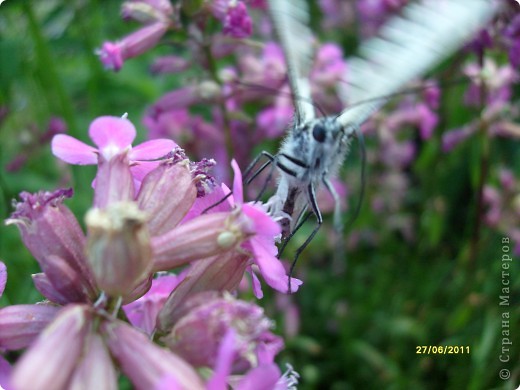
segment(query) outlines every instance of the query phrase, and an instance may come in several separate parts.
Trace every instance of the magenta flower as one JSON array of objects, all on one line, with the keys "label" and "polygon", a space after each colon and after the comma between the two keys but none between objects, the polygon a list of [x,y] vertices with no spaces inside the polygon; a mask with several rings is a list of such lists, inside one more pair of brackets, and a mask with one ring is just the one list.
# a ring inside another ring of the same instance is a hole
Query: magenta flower
[{"label": "magenta flower", "polygon": [[224,34],[229,35],[235,38],[248,38],[252,33],[252,21],[247,11],[247,8],[242,1],[230,0],[213,0],[210,4],[210,10],[215,17],[222,22],[224,26],[223,30]]},{"label": "magenta flower", "polygon": [[250,17],[247,12],[247,9],[244,3],[239,1],[235,6],[230,6],[228,9],[227,14],[224,20],[224,28],[223,30],[224,34],[229,35],[235,38],[245,38],[249,37],[252,33],[252,21]]},{"label": "magenta flower", "polygon": [[165,301],[178,284],[183,280],[184,274],[177,275],[171,274],[164,274],[152,280],[152,285],[149,291],[143,296],[137,300],[123,307],[126,314],[132,325],[144,331],[148,334],[152,334],[155,328],[157,315],[163,306]]},{"label": "magenta flower", "polygon": [[109,116],[103,116],[94,120],[89,127],[89,135],[97,148],[88,145],[68,135],[58,134],[52,139],[52,151],[55,156],[70,164],[79,165],[97,165],[101,156],[105,161],[109,161],[119,154],[127,153],[129,162],[134,179],[140,180],[150,171],[158,165],[157,159],[164,157],[177,146],[172,140],[164,139],[159,139],[148,141],[132,148],[132,143],[136,136],[136,131],[134,126],[128,119]]},{"label": "magenta flower", "polygon": [[101,61],[106,68],[111,70],[118,71],[122,68],[124,61],[142,54],[147,51],[156,46],[163,35],[167,32],[169,25],[161,20],[150,25],[144,27],[136,31],[119,41],[114,43],[110,42],[105,42],[102,47],[98,52]]},{"label": "magenta flower", "polygon": [[[231,164],[235,175],[233,186],[233,198],[230,197],[230,204],[241,208],[242,212],[248,217],[248,226],[251,236],[242,246],[253,253],[253,261],[258,267],[260,272],[268,285],[277,290],[286,293],[288,292],[289,279],[281,262],[276,256],[278,250],[274,243],[275,238],[281,234],[281,228],[267,213],[260,204],[252,203],[243,203],[243,198],[242,175],[237,163],[233,160]],[[296,292],[303,281],[292,277],[290,283],[292,292]],[[258,298],[262,296],[260,287],[252,278],[255,285],[255,294]]]}]

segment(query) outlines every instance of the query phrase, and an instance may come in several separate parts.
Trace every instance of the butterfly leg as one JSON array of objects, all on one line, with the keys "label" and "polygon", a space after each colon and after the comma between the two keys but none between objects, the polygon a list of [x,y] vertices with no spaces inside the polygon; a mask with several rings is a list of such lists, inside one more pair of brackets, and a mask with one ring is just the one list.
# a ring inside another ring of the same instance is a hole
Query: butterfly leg
[{"label": "butterfly leg", "polygon": [[299,256],[306,247],[312,240],[320,228],[323,222],[322,215],[317,203],[315,189],[314,184],[310,183],[307,188],[308,192],[308,199],[313,212],[316,216],[317,224],[311,233],[307,238],[303,244],[297,249],[294,259],[291,265],[289,273],[288,288],[289,293],[291,293],[291,278],[293,274],[294,269]]},{"label": "butterfly leg", "polygon": [[278,253],[277,257],[280,258],[287,245],[291,239],[296,233],[299,230],[312,214],[311,212],[308,213],[304,215],[303,215],[307,209],[305,208],[300,215],[298,219],[298,223],[294,229],[283,241]]},{"label": "butterfly leg", "polygon": [[[275,156],[265,151],[262,151],[259,155],[254,158],[254,159],[248,166],[244,172],[243,176],[244,178],[244,183],[249,184],[259,174],[270,164],[275,160]],[[262,165],[259,169],[255,171],[252,177],[248,178],[247,178],[250,174],[258,162],[262,157],[267,157],[268,161]]]}]

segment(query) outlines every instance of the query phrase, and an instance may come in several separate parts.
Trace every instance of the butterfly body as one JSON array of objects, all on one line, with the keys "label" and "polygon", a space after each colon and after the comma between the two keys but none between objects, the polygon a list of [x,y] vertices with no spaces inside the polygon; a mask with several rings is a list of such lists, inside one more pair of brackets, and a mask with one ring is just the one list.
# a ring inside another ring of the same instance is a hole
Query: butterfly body
[{"label": "butterfly body", "polygon": [[335,175],[342,164],[348,151],[349,145],[354,133],[351,128],[345,128],[335,117],[330,116],[310,120],[291,126],[286,137],[283,142],[274,162],[280,172],[280,179],[276,193],[270,203],[272,215],[281,217],[282,237],[287,237],[294,228],[297,219],[290,216],[299,216],[308,204],[315,204],[315,191],[322,184],[329,185],[329,179]]}]

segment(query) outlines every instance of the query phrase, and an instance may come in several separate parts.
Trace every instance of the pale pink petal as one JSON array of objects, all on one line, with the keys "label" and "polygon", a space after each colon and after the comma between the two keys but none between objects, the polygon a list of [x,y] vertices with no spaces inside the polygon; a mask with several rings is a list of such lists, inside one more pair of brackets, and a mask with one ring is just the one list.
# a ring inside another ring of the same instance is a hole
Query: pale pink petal
[{"label": "pale pink petal", "polygon": [[175,376],[168,374],[166,374],[160,378],[159,382],[154,386],[154,390],[183,390],[184,388],[180,386],[179,382],[176,380]]},{"label": "pale pink petal", "polygon": [[0,297],[1,297],[4,291],[7,279],[7,272],[6,267],[4,263],[0,261]]},{"label": "pale pink petal", "polygon": [[281,376],[281,372],[279,368],[274,364],[268,364],[259,366],[249,371],[241,380],[235,390],[246,390],[269,389],[274,389],[277,383]]},{"label": "pale pink petal", "polygon": [[140,144],[136,146],[130,151],[129,156],[130,160],[136,161],[141,160],[152,160],[161,158],[165,156],[173,150],[177,146],[175,142],[171,140],[167,139],[155,139]]},{"label": "pale pink petal", "polygon": [[258,278],[251,267],[249,267],[249,271],[251,276],[253,293],[257,299],[262,299],[263,297],[263,292],[261,286],[261,284]]},{"label": "pale pink petal", "polygon": [[101,151],[107,150],[123,150],[131,145],[136,135],[136,131],[134,126],[128,119],[111,116],[103,116],[97,118],[90,124],[89,131],[89,136]]},{"label": "pale pink petal", "polygon": [[238,205],[243,203],[243,194],[242,179],[242,175],[239,167],[236,161],[233,159],[231,163],[234,173],[233,190],[235,201]]},{"label": "pale pink petal", "polygon": [[[289,279],[283,266],[280,260],[270,254],[267,248],[266,248],[258,241],[251,238],[250,243],[255,255],[254,261],[258,266],[263,277],[268,285],[280,292],[287,293],[288,291],[288,281]],[[291,278],[291,292],[295,293],[303,282],[295,278]]]},{"label": "pale pink petal", "polygon": [[81,165],[86,165],[97,164],[98,159],[97,154],[97,149],[94,148],[70,136],[62,134],[59,134],[53,137],[51,144],[52,153],[57,157],[70,164]]},{"label": "pale pink petal", "polygon": [[0,389],[2,388],[6,390],[8,390],[12,388],[9,383],[12,370],[12,368],[8,361],[3,358],[4,357],[0,355]]},{"label": "pale pink petal", "polygon": [[206,384],[206,390],[227,390],[227,379],[231,372],[232,365],[236,354],[235,344],[236,336],[234,329],[230,327],[221,341],[218,352],[216,364],[213,375]]}]

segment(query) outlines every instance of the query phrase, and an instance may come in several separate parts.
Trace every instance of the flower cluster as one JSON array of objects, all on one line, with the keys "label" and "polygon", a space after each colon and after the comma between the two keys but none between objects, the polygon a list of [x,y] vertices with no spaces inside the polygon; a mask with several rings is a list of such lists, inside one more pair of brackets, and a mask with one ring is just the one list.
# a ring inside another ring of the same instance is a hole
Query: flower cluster
[{"label": "flower cluster", "polygon": [[[242,375],[243,389],[255,389],[262,380],[272,388],[287,388],[292,379],[281,374],[273,359],[283,346],[283,340],[271,333],[272,324],[257,305],[238,300],[229,294],[237,290],[246,270],[251,273],[254,292],[259,297],[263,294],[255,271],[260,273],[268,285],[282,292],[288,292],[289,277],[278,258],[275,239],[281,230],[260,205],[243,202],[241,173],[234,161],[235,179],[232,197],[227,186],[217,187],[208,172],[209,162],[191,163],[172,141],[161,138],[132,147],[136,129],[126,118],[101,117],[92,122],[89,133],[97,149],[64,134],[55,136],[52,143],[53,153],[66,162],[76,164],[97,164],[98,168],[94,183],[94,204],[85,217],[86,235],[64,201],[72,196],[72,189],[32,194],[23,192],[8,223],[19,228],[23,241],[40,265],[42,272],[33,276],[34,285],[47,300],[41,304],[9,306],[0,310],[0,349],[9,350],[28,349],[14,367],[8,384],[17,389],[42,388],[69,388],[81,383],[102,388],[115,388],[118,368],[139,388],[159,388],[169,383],[169,388],[220,389],[226,388],[230,375]],[[5,267],[0,263],[0,288],[5,285]],[[212,375],[206,380],[200,374],[201,367],[212,370]],[[207,206],[226,198],[226,201],[203,213]],[[292,291],[296,291],[302,281],[291,279]],[[182,266],[183,272],[170,273]],[[159,347],[153,340],[169,348]],[[38,371],[45,364],[45,372]]]}]

